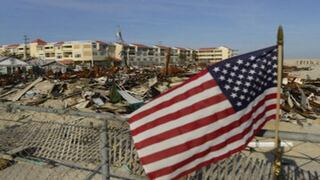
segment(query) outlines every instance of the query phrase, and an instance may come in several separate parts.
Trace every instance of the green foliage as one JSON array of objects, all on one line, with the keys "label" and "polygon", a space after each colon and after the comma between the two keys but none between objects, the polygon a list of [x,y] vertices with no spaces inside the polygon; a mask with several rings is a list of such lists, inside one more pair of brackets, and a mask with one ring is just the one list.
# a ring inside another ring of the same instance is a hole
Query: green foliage
[{"label": "green foliage", "polygon": [[116,103],[120,102],[120,101],[122,98],[118,91],[117,92],[117,87],[115,83],[116,82],[113,82],[110,94],[110,102],[112,103]]}]

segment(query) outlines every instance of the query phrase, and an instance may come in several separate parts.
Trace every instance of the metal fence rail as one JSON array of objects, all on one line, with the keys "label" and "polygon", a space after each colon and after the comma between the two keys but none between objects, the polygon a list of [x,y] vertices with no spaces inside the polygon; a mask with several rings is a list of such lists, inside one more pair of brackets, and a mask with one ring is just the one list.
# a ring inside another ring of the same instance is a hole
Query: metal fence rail
[{"label": "metal fence rail", "polygon": [[[245,155],[239,153],[231,157],[221,161],[218,163],[210,165],[195,172],[188,176],[188,180],[232,180],[236,179],[243,180],[252,180],[250,179],[267,180],[272,179],[272,162],[250,158]],[[281,175],[282,179],[295,180],[305,180],[307,179],[312,180],[316,180],[320,179],[320,177],[316,171],[312,172],[310,171],[306,171],[301,169],[296,166],[288,165],[284,165],[282,171]]]},{"label": "metal fence rail", "polygon": [[[24,122],[12,120],[14,124],[4,129],[0,130],[0,179],[21,179],[22,175],[26,179],[106,179],[106,176],[121,179],[146,179],[146,177],[133,144],[132,139],[128,130],[128,126],[123,124],[123,121],[119,121],[120,126],[112,126],[101,121],[102,116],[98,115],[100,125],[95,127],[62,123],[37,121],[33,120]],[[191,180],[196,179],[253,179],[270,179],[272,172],[271,162],[267,161],[250,158],[245,153],[239,153],[229,158],[203,168],[189,175],[187,179]],[[284,179],[320,179],[317,171],[306,171],[294,165],[283,165],[283,175]],[[2,168],[1,161],[8,164]],[[92,112],[90,116],[96,116]]]},{"label": "metal fence rail", "polygon": [[[100,131],[96,128],[53,123],[49,122],[29,122],[31,123],[26,123],[19,126],[16,126],[4,131],[0,131],[0,141],[1,145],[0,149],[9,155],[14,152],[18,151],[33,157],[44,158],[52,160],[77,163],[82,164],[92,163],[97,165],[101,162],[100,141]],[[126,166],[132,172],[139,175],[143,175],[143,170],[140,164],[130,136],[128,132],[121,133],[121,129],[109,129],[108,131],[109,163],[113,166],[117,167]]]}]

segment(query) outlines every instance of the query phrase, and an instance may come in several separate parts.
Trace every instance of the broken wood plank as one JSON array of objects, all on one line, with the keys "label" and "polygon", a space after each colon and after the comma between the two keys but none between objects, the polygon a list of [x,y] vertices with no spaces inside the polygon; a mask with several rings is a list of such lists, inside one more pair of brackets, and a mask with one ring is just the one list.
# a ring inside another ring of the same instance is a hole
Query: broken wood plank
[{"label": "broken wood plank", "polygon": [[40,77],[34,81],[29,85],[21,91],[16,94],[11,100],[12,101],[17,101],[28,91],[34,86],[43,80],[43,79],[44,78]]},{"label": "broken wood plank", "polygon": [[10,90],[0,95],[0,99],[1,98],[8,95],[17,91],[17,89],[14,89]]}]

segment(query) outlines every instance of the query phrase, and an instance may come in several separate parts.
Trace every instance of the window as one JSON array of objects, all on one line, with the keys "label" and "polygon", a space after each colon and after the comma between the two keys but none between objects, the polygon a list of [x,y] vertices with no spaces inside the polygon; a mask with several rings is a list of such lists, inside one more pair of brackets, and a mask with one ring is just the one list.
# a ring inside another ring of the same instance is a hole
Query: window
[{"label": "window", "polygon": [[80,58],[81,56],[81,54],[75,54],[75,58]]},{"label": "window", "polygon": [[62,47],[64,48],[72,48],[72,45],[66,45],[64,46]]}]

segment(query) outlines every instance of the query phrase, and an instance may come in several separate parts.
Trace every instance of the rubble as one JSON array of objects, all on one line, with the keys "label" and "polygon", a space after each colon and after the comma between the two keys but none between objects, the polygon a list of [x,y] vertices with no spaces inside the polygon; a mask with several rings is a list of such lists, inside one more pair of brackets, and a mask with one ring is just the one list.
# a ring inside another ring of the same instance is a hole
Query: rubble
[{"label": "rubble", "polygon": [[[169,89],[180,84],[196,73],[195,69],[190,70],[179,67],[169,66],[169,75],[164,75],[164,69],[160,67],[142,68],[128,68],[114,67],[110,68],[102,67],[95,67],[91,70],[77,66],[75,70],[57,73],[55,73],[47,69],[40,73],[32,73],[26,76],[27,81],[22,81],[21,75],[16,77],[16,80],[12,80],[11,76],[7,76],[4,81],[0,76],[0,101],[16,101],[22,104],[68,109],[77,109],[83,111],[111,112],[117,114],[126,114],[130,113]],[[303,125],[320,117],[320,79],[305,79],[293,76],[285,71],[282,86],[282,102],[281,107],[283,111],[281,120]],[[298,70],[293,67],[288,70]]]},{"label": "rubble", "polygon": [[282,120],[287,121],[298,124],[302,126],[307,125],[305,124],[310,124],[310,121],[320,119],[320,84],[317,84],[318,80],[310,80],[302,79],[298,77],[290,76],[287,75],[283,80],[282,87],[283,92],[282,93],[282,100],[281,108],[283,111]]}]

